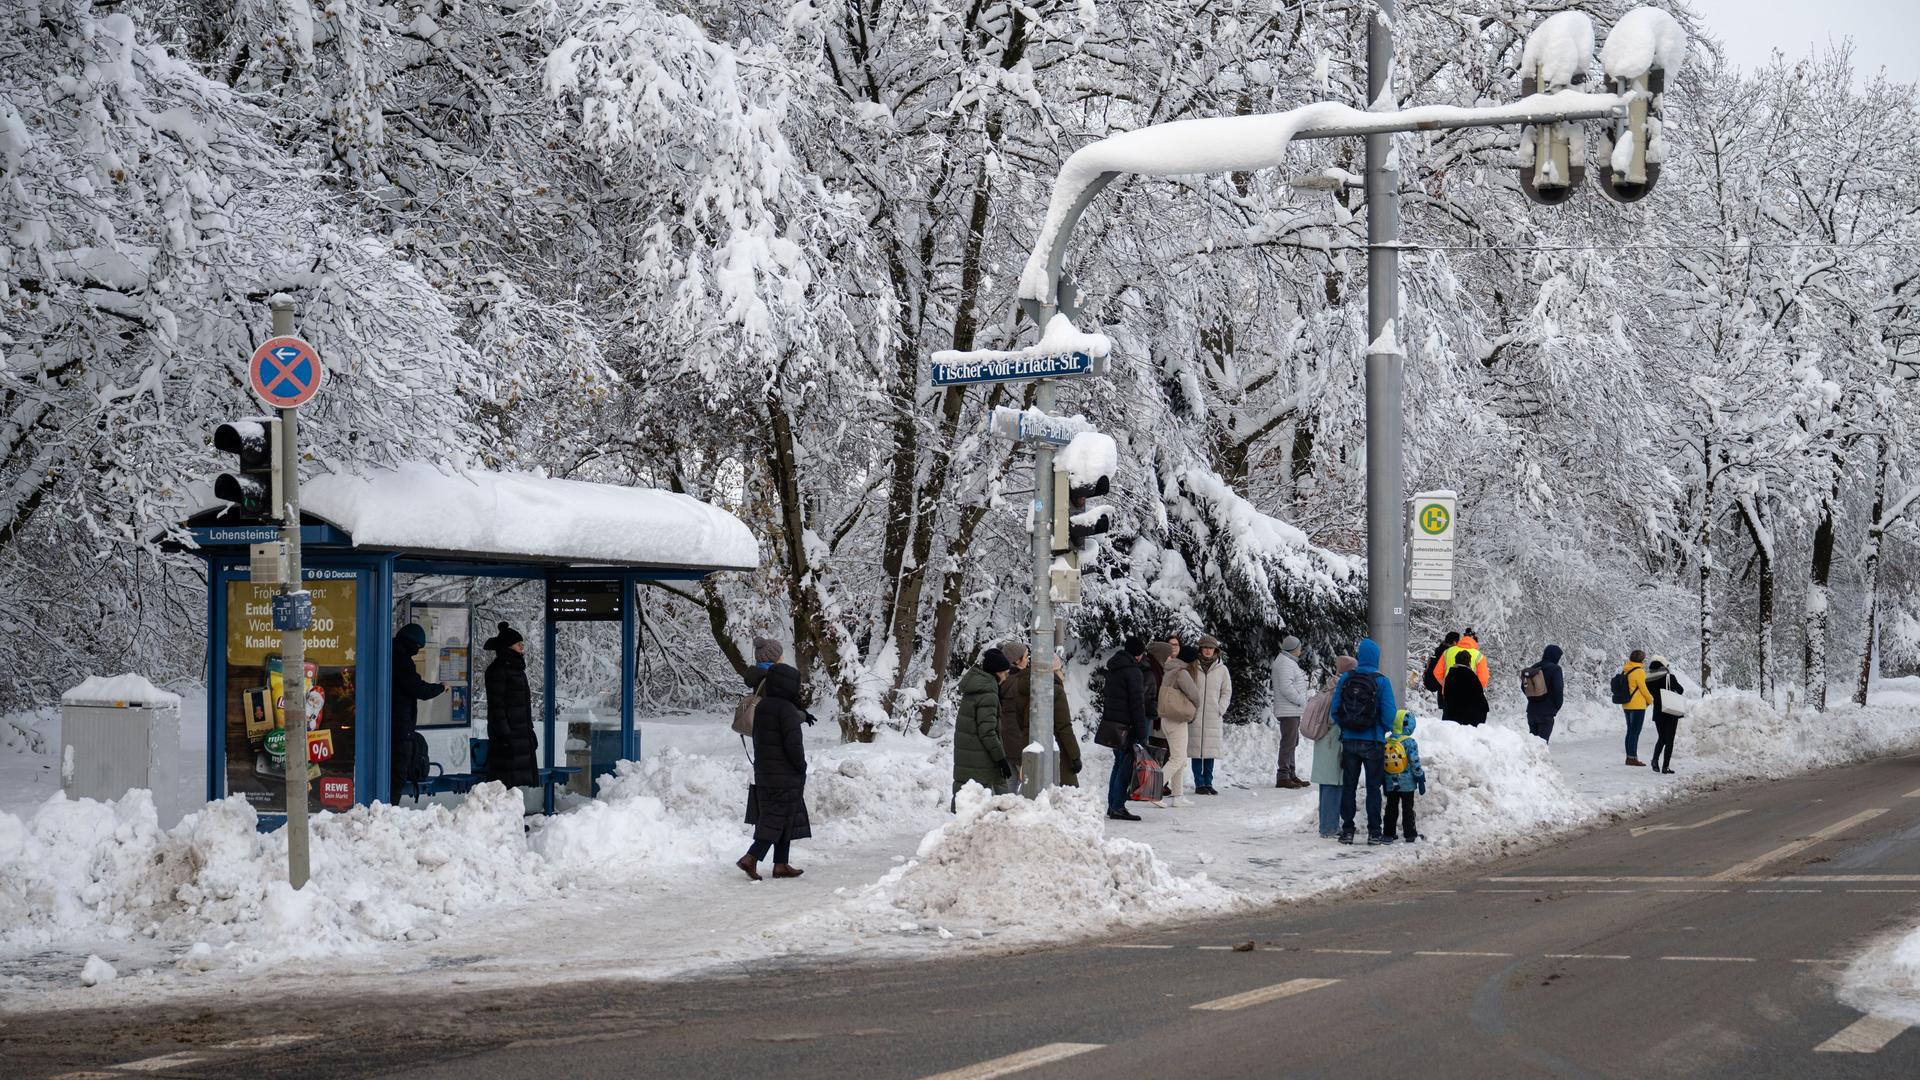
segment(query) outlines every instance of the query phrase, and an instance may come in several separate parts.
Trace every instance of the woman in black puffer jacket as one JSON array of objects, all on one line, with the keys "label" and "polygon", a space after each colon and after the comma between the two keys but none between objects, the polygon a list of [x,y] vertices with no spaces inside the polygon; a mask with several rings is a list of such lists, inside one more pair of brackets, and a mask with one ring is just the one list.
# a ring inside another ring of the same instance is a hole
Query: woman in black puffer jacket
[{"label": "woman in black puffer jacket", "polygon": [[747,675],[748,687],[756,689],[761,698],[753,722],[753,735],[755,787],[748,800],[746,822],[755,826],[754,842],[736,865],[753,880],[761,880],[756,865],[771,849],[774,861],[773,878],[794,878],[804,873],[790,864],[790,842],[811,837],[810,823],[803,797],[807,767],[801,725],[811,719],[802,705],[800,675],[791,665],[775,663],[751,669]]},{"label": "woman in black puffer jacket", "polygon": [[484,679],[487,696],[487,728],[488,736],[486,770],[488,778],[509,787],[534,786],[538,784],[537,742],[532,721],[530,688],[526,674],[523,636],[506,622],[500,622],[497,636],[487,640],[483,647],[497,654],[486,670]]}]

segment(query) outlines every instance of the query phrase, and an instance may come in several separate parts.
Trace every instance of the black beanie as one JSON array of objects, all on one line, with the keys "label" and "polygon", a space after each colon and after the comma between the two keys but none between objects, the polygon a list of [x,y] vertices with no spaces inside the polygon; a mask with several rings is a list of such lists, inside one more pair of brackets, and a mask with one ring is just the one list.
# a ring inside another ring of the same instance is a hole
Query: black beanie
[{"label": "black beanie", "polygon": [[483,648],[493,651],[504,651],[523,641],[523,636],[505,621],[498,623],[498,634],[483,643]]},{"label": "black beanie", "polygon": [[1122,647],[1128,656],[1137,657],[1146,652],[1146,642],[1142,637],[1135,635],[1125,639]]},{"label": "black beanie", "polygon": [[1011,664],[1005,655],[997,648],[990,648],[985,653],[982,659],[981,666],[988,674],[997,674],[1011,670]]}]

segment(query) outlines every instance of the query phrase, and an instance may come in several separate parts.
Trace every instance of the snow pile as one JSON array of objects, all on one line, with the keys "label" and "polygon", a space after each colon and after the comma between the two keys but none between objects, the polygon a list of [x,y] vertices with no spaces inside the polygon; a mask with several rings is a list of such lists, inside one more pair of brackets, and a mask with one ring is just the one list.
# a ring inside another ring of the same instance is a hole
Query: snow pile
[{"label": "snow pile", "polygon": [[1228,910],[1243,902],[1202,875],[1179,878],[1142,842],[1105,836],[1101,803],[1086,790],[1053,789],[1032,802],[1016,795],[995,796],[971,783],[957,795],[954,820],[926,835],[913,859],[886,874],[859,898],[866,907],[922,922],[982,926],[1036,936],[1077,935],[1111,925],[1136,923],[1175,911]]},{"label": "snow pile", "polygon": [[1915,731],[1909,710],[1876,706],[1865,709],[1849,704],[1834,704],[1823,714],[1791,714],[1780,712],[1752,694],[1716,692],[1694,702],[1692,712],[1679,720],[1678,748],[1685,756],[1715,757],[1752,776],[1779,777],[1810,769],[1840,765],[1892,752],[1910,746]]},{"label": "snow pile", "polygon": [[1860,1010],[1913,1024],[1920,1024],[1920,926],[1880,940],[1855,960],[1841,977],[1839,996],[1842,1002]]},{"label": "snow pile", "polygon": [[181,702],[179,695],[158,688],[143,676],[131,672],[116,676],[91,676],[62,695],[62,704],[73,705],[143,706],[179,706]]},{"label": "snow pile", "polygon": [[90,954],[80,973],[80,980],[84,986],[92,987],[112,980],[117,977],[117,971],[112,965],[97,955]]},{"label": "snow pile", "polygon": [[1541,91],[1557,91],[1585,78],[1594,50],[1594,32],[1591,19],[1583,12],[1568,10],[1552,15],[1530,34],[1524,47],[1520,67],[1522,74],[1536,76]]},{"label": "snow pile", "polygon": [[1577,827],[1593,815],[1593,806],[1569,786],[1561,770],[1551,761],[1547,744],[1521,730],[1491,725],[1471,727],[1435,720],[1417,725],[1414,735],[1427,779],[1427,793],[1417,801],[1421,830],[1447,842],[1469,843],[1488,840],[1524,838],[1542,831]]},{"label": "snow pile", "polygon": [[312,823],[312,882],[297,894],[285,884],[284,833],[260,834],[255,811],[239,796],[208,805],[169,830],[160,830],[150,794],[139,790],[111,803],[51,797],[27,820],[0,813],[0,944],[29,946],[72,936],[124,939],[137,935],[185,944],[204,942],[231,948],[243,962],[282,956],[318,956],[368,947],[379,941],[433,935],[453,916],[487,903],[520,898],[552,888],[524,844],[521,798],[494,784],[484,784],[456,809],[363,807],[343,815],[320,814]]},{"label": "snow pile", "polygon": [[1658,8],[1642,7],[1630,11],[1618,21],[1608,36],[1601,53],[1603,67],[1608,76],[1615,79],[1632,79],[1646,74],[1656,66],[1671,74],[1676,72],[1684,60],[1688,45],[1686,34],[1671,14]]}]

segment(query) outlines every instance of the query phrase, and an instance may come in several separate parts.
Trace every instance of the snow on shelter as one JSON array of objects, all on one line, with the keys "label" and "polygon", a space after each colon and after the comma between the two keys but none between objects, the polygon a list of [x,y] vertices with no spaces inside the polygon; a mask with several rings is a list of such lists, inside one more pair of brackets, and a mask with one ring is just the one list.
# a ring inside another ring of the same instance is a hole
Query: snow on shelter
[{"label": "snow on shelter", "polygon": [[[492,635],[491,622],[477,623],[474,590],[412,589],[397,598],[397,582],[473,582],[541,583],[542,665],[539,770],[545,812],[553,812],[556,785],[581,785],[640,754],[634,712],[639,583],[698,580],[716,572],[756,570],[759,544],[742,522],[726,511],[679,493],[514,473],[440,469],[423,462],[312,478],[303,482],[301,534],[304,586],[313,596],[314,619],[306,638],[310,758],[309,809],[340,810],[389,798],[394,786],[392,687],[395,632],[406,622],[422,623],[429,641],[414,662],[427,682],[446,682],[449,691],[421,704],[419,728],[434,737],[435,775],[401,787],[402,797],[459,791],[483,779],[485,722],[475,723],[475,686],[481,682],[480,642]],[[286,734],[280,724],[280,635],[271,627],[270,598],[277,586],[252,581],[252,546],[279,540],[279,526],[241,521],[223,504],[194,513],[181,526],[208,567],[209,687],[206,795],[209,801],[240,793],[261,813],[263,827],[276,827],[285,815]],[[597,732],[563,758],[556,755],[556,640],[560,623],[619,623],[618,731]]]}]

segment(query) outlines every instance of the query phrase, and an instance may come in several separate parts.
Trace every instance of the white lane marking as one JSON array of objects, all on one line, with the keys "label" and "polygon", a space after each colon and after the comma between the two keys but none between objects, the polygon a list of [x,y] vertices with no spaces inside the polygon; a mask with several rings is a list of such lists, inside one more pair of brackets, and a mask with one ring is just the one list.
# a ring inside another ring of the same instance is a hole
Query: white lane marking
[{"label": "white lane marking", "polygon": [[1799,853],[1839,834],[1889,812],[1884,808],[1875,808],[1863,811],[1818,830],[1807,837],[1789,843],[1712,876],[1712,880],[1736,880],[1755,876],[1760,870]]},{"label": "white lane marking", "polygon": [[1203,945],[1195,947],[1199,950],[1204,951],[1233,951],[1235,947],[1226,945]]},{"label": "white lane marking", "polygon": [[1876,889],[1866,888],[1846,889],[1847,893],[1864,894],[1911,894],[1920,891],[1915,889],[1880,888]]},{"label": "white lane marking", "polygon": [[1480,892],[1494,894],[1538,894],[1549,890],[1534,888],[1523,888],[1521,889],[1487,889],[1477,890]]},{"label": "white lane marking", "polygon": [[1723,894],[1733,891],[1726,889],[1704,888],[1662,888],[1651,891],[1662,893],[1700,893]]},{"label": "white lane marking", "polygon": [[1507,876],[1482,879],[1489,882],[1508,883],[1542,883],[1546,884],[1567,883],[1681,883],[1708,880],[1697,876],[1623,876],[1566,875],[1562,876]]},{"label": "white lane marking", "polygon": [[1315,948],[1313,952],[1323,954],[1350,955],[1393,955],[1390,950],[1353,949],[1333,948]]},{"label": "white lane marking", "polygon": [[1633,889],[1578,889],[1571,892],[1586,894],[1632,894],[1640,891]]},{"label": "white lane marking", "polygon": [[1232,1011],[1311,991],[1338,983],[1339,979],[1313,978],[1299,978],[1270,986],[1193,1005],[1193,1010]]},{"label": "white lane marking", "polygon": [[124,1074],[93,1071],[78,1071],[59,1074],[51,1078],[51,1080],[124,1080]]},{"label": "white lane marking", "polygon": [[1430,950],[1426,951],[1415,951],[1412,955],[1433,957],[1502,958],[1510,958],[1513,954],[1505,952],[1457,951],[1441,951]]},{"label": "white lane marking", "polygon": [[320,1037],[315,1034],[276,1033],[240,1039],[216,1045],[210,1049],[226,1051],[275,1048],[305,1042]]},{"label": "white lane marking", "polygon": [[1819,894],[1822,890],[1816,889],[1769,889],[1751,888],[1746,891],[1750,894]]},{"label": "white lane marking", "polygon": [[1555,959],[1609,960],[1617,960],[1622,961],[1631,959],[1631,955],[1619,954],[1544,954],[1544,958]]},{"label": "white lane marking", "polygon": [[125,1071],[154,1072],[204,1061],[204,1056],[197,1052],[182,1051],[112,1066],[113,1069]]},{"label": "white lane marking", "polygon": [[1840,964],[1847,962],[1839,959],[1791,959],[1789,963],[1808,965],[1831,964]]},{"label": "white lane marking", "polygon": [[1670,955],[1658,957],[1665,961],[1710,962],[1757,962],[1757,958],[1745,957],[1703,956]]},{"label": "white lane marking", "polygon": [[1749,812],[1747,809],[1736,809],[1723,812],[1707,819],[1689,825],[1663,824],[1635,827],[1630,830],[1632,836],[1636,838],[1655,832],[1693,830],[1712,825]]},{"label": "white lane marking", "polygon": [[1920,789],[1916,789],[1916,790],[1905,794],[1902,798],[1920,798]]},{"label": "white lane marking", "polygon": [[1104,947],[1119,949],[1152,950],[1170,950],[1176,947],[1170,944],[1110,944]]},{"label": "white lane marking", "polygon": [[1782,876],[1770,880],[1785,881],[1831,883],[1887,883],[1920,882],[1920,875],[1895,875],[1891,874],[1873,875],[1840,875],[1811,874],[1807,875],[1795,875],[1790,878]]},{"label": "white lane marking", "polygon": [[924,1080],[988,1080],[1063,1060],[1102,1048],[1104,1044],[1054,1043],[958,1069],[929,1076]]},{"label": "white lane marking", "polygon": [[1815,1052],[1876,1053],[1911,1026],[1906,1022],[1874,1014],[1867,1014],[1814,1048]]}]

